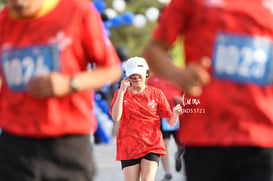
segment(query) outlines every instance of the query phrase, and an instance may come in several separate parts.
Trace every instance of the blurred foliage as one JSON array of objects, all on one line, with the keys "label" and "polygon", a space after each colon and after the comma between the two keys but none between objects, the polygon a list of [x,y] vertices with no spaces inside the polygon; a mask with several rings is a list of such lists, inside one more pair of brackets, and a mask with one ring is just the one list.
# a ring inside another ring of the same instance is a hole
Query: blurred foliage
[{"label": "blurred foliage", "polygon": [[[144,47],[148,41],[152,32],[153,27],[155,26],[156,22],[152,22],[147,20],[147,23],[145,27],[141,28],[137,28],[132,25],[123,25],[117,28],[111,28],[111,34],[110,38],[114,45],[122,45],[128,48],[130,57],[131,56],[141,56]],[[146,10],[150,7],[155,7],[159,9],[161,9],[163,5],[164,4],[160,3],[156,0],[132,0],[128,2],[126,8],[124,12],[128,11],[133,13],[134,14],[143,14],[145,15]],[[107,4],[107,8],[112,8],[112,0],[107,0],[105,1]]]},{"label": "blurred foliage", "polygon": [[0,10],[3,8],[6,3],[6,0],[0,0]]}]

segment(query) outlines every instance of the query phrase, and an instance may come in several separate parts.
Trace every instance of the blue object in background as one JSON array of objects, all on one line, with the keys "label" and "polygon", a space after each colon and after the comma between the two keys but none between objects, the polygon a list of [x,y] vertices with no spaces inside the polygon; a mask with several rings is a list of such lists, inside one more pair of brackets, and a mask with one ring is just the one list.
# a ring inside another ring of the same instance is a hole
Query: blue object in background
[{"label": "blue object in background", "polygon": [[101,13],[105,10],[106,4],[103,0],[94,0],[93,3],[96,8],[98,11],[99,12]]},{"label": "blue object in background", "polygon": [[111,140],[111,135],[113,124],[112,118],[111,117],[108,111],[109,111],[109,107],[107,101],[104,99],[103,98],[101,94],[97,93],[95,94],[94,111],[97,121],[97,130],[96,132],[101,141],[106,144],[110,142]]},{"label": "blue object in background", "polygon": [[[103,127],[102,126],[99,120],[97,124],[97,129],[96,131],[99,137],[103,143],[107,144],[111,141],[111,137],[108,135],[107,134]],[[98,118],[97,119],[98,121]]]},{"label": "blue object in background", "polygon": [[110,20],[112,24],[112,27],[117,27],[121,26],[122,22],[122,18],[120,16],[116,16],[114,17]]},{"label": "blue object in background", "polygon": [[129,12],[125,12],[122,16],[123,23],[127,25],[131,25],[133,23],[133,19],[134,17],[133,13]]},{"label": "blue object in background", "polygon": [[111,115],[109,113],[109,106],[106,100],[102,98],[102,96],[98,93],[96,93],[95,98],[96,103],[97,105],[106,116],[107,114],[107,117],[111,120],[112,120]]},{"label": "blue object in background", "polygon": [[112,22],[110,21],[105,21],[104,24],[105,29],[107,29],[111,28],[112,24]]}]

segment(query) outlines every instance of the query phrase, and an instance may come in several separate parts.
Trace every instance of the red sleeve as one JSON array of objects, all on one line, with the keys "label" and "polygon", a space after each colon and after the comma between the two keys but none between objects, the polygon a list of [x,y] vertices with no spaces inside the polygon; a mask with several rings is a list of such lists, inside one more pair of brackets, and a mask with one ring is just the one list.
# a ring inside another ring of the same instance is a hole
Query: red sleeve
[{"label": "red sleeve", "polygon": [[90,6],[86,8],[86,12],[84,16],[83,23],[83,34],[82,32],[83,38],[83,43],[86,48],[87,48],[87,52],[85,52],[91,59],[91,61],[96,63],[96,66],[107,66],[120,65],[120,60],[110,40],[107,35],[104,27],[103,22],[98,11],[97,11],[92,3],[90,3]]},{"label": "red sleeve", "polygon": [[164,9],[164,10],[160,16],[160,20],[159,20],[158,24],[153,33],[153,38],[155,39],[164,41],[170,44],[173,44],[177,38],[178,35],[185,31],[185,29],[187,26],[188,20],[190,19],[193,5],[192,3],[194,3],[193,0],[172,0]]},{"label": "red sleeve", "polygon": [[166,97],[163,92],[159,89],[157,90],[159,90],[158,93],[157,98],[158,96],[158,113],[161,118],[166,118],[171,117],[173,113],[172,112],[170,106]]}]

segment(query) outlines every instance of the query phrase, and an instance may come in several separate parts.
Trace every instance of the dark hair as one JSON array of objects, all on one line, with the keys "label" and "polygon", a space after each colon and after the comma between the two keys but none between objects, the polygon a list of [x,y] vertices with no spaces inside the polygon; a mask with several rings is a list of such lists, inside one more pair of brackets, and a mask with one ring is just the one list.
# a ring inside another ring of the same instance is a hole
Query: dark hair
[{"label": "dark hair", "polygon": [[147,79],[150,75],[150,70],[147,70],[146,77]]}]

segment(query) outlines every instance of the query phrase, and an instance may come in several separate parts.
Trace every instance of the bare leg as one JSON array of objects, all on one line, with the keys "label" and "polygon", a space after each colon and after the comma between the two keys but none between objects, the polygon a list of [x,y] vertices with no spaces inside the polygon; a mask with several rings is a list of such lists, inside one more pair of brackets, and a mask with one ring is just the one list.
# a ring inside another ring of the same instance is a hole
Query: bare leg
[{"label": "bare leg", "polygon": [[141,181],[154,181],[155,179],[156,172],[158,167],[158,163],[157,162],[144,159],[142,159],[141,162]]},{"label": "bare leg", "polygon": [[166,151],[166,155],[161,157],[163,168],[165,172],[164,179],[163,177],[162,181],[167,181],[172,179],[172,176],[170,172],[169,159],[169,154],[168,147],[170,140],[170,138],[164,138],[164,140],[163,140],[165,145]]},{"label": "bare leg", "polygon": [[165,146],[166,150],[166,155],[161,157],[162,163],[165,173],[169,174],[170,172],[169,162],[168,157],[168,147],[170,140],[169,138],[165,138],[164,141]]},{"label": "bare leg", "polygon": [[126,181],[139,181],[140,177],[140,164],[135,165],[126,167],[123,169],[124,179]]}]

